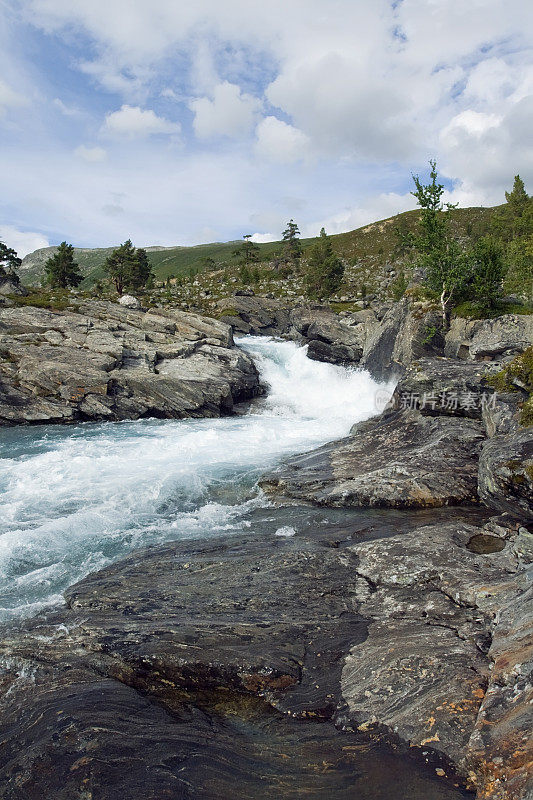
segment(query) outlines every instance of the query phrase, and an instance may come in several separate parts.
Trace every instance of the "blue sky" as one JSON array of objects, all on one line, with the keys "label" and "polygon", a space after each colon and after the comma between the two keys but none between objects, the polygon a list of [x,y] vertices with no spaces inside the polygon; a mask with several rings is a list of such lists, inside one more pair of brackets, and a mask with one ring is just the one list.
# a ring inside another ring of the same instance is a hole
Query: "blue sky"
[{"label": "blue sky", "polygon": [[0,0],[0,161],[4,182],[0,222],[0,237],[22,253],[66,239],[79,246],[106,246],[131,238],[138,245],[168,245],[234,239],[251,232],[258,241],[278,237],[288,218],[295,217],[304,235],[315,235],[323,225],[331,233],[347,230],[413,207],[411,172],[425,173],[429,157],[435,157],[452,201],[464,206],[500,203],[518,171],[533,192],[533,8],[521,0],[328,0],[271,0],[268,5],[252,0],[199,0],[194,4],[167,0]]}]

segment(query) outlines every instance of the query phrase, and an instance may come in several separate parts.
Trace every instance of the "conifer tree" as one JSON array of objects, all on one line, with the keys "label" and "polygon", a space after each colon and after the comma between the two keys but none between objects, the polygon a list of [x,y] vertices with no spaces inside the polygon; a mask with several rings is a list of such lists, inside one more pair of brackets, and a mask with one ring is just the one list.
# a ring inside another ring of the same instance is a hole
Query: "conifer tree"
[{"label": "conifer tree", "polygon": [[74,261],[74,247],[63,240],[58,247],[57,252],[47,260],[44,266],[46,275],[47,283],[53,288],[62,288],[77,287],[83,279],[83,275],[79,271],[79,267],[78,263]]},{"label": "conifer tree", "polygon": [[341,261],[334,252],[332,243],[330,238],[322,227],[318,241],[312,247],[307,267],[306,280],[308,294],[312,297],[328,297],[338,289],[344,274],[344,267]]},{"label": "conifer tree", "polygon": [[133,273],[136,267],[136,254],[130,238],[111,253],[105,261],[104,268],[108,274],[115,286],[117,293],[121,295],[129,284]]},{"label": "conifer tree", "polygon": [[234,250],[233,255],[236,257],[238,265],[250,269],[251,265],[259,261],[259,248],[255,242],[251,241],[251,234],[243,235],[243,242]]},{"label": "conifer tree", "polygon": [[283,245],[283,256],[286,261],[291,261],[294,265],[298,265],[302,254],[302,246],[299,238],[300,234],[298,226],[291,217],[291,220],[287,223],[287,227],[283,232],[282,236],[284,244]]},{"label": "conifer tree", "polygon": [[16,273],[16,270],[20,267],[22,262],[13,248],[9,248],[6,244],[0,241],[0,276],[10,275],[15,277]]},{"label": "conifer tree", "polygon": [[125,288],[131,291],[138,291],[146,288],[150,288],[153,283],[153,274],[146,250],[143,248],[137,248],[132,260],[130,272],[125,279]]}]

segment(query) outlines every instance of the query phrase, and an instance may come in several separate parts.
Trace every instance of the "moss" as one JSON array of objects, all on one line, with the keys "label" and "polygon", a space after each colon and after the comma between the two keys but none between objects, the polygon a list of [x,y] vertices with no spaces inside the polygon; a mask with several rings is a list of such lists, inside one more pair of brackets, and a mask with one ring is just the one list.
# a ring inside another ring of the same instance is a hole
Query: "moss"
[{"label": "moss", "polygon": [[514,392],[521,391],[525,392],[529,395],[522,405],[520,421],[522,425],[526,426],[533,425],[533,346],[531,346],[522,353],[517,356],[499,372],[487,378],[487,382],[500,392]]},{"label": "moss", "polygon": [[492,309],[481,308],[478,304],[471,302],[464,302],[457,305],[453,310],[453,316],[468,319],[491,319],[506,314],[528,315],[533,313],[533,309],[529,304],[498,302]]},{"label": "moss", "polygon": [[239,313],[235,308],[229,307],[224,309],[218,313],[216,318],[221,319],[225,317],[239,317]]},{"label": "moss", "polygon": [[330,306],[332,311],[339,313],[345,311],[353,312],[357,312],[362,310],[362,306],[354,302],[344,302],[330,301]]},{"label": "moss", "polygon": [[525,467],[525,472],[531,481],[533,481],[533,463],[531,464],[527,464]]},{"label": "moss", "polygon": [[12,300],[17,307],[33,307],[51,310],[63,311],[72,308],[71,300],[68,294],[57,294],[41,291],[36,291],[25,296],[17,295],[8,295],[9,299]]}]

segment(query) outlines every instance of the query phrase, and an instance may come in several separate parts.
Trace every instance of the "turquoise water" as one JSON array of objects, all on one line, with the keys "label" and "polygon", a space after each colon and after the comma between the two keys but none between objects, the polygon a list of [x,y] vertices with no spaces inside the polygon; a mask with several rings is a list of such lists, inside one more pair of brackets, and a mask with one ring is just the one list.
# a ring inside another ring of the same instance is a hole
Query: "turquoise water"
[{"label": "turquoise water", "polygon": [[[311,361],[296,343],[277,341],[263,337],[246,337],[240,345],[253,355],[269,390],[267,397],[255,402],[244,414],[220,419],[186,420],[145,420],[132,422],[8,428],[0,431],[0,621],[33,614],[43,608],[61,604],[64,589],[90,572],[100,568],[135,548],[174,539],[209,536],[230,531],[241,531],[250,526],[249,513],[268,504],[254,485],[262,472],[288,454],[300,452],[346,434],[353,423],[377,413],[376,400],[383,402],[383,389],[364,372]],[[281,526],[280,535],[292,533]]]}]

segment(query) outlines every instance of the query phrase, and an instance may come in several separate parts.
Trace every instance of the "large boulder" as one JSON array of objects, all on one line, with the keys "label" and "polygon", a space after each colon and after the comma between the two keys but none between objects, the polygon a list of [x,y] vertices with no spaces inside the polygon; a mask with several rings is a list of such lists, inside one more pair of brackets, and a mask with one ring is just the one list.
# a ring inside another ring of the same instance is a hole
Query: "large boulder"
[{"label": "large boulder", "polygon": [[377,326],[373,326],[372,333],[365,343],[361,364],[379,381],[402,373],[403,368],[422,356],[439,354],[443,354],[444,338],[442,332],[441,319],[437,311],[423,304],[417,303],[408,298],[404,298],[399,302],[393,305]]},{"label": "large boulder", "polygon": [[500,511],[504,511],[533,521],[533,428],[517,428],[506,433],[494,435],[485,442],[480,455],[479,464],[478,490],[480,499],[489,507]]},{"label": "large boulder", "polygon": [[161,417],[213,416],[231,412],[234,403],[251,398],[260,391],[258,373],[250,357],[234,345],[230,328],[221,322],[178,311],[159,309],[145,312],[111,303],[92,301],[80,304],[78,311],[55,312],[36,307],[0,308],[0,424],[59,422],[100,419],[117,420],[152,416]]},{"label": "large boulder", "polygon": [[482,424],[473,420],[448,417],[427,417],[414,410],[407,409],[402,411],[390,410],[380,417],[355,425],[350,436],[290,459],[261,479],[260,484],[269,495],[293,498],[326,506],[420,508],[477,502],[477,460],[483,436]]},{"label": "large boulder", "polygon": [[445,348],[445,354],[450,357],[455,357],[467,360],[491,360],[514,355],[523,351],[533,343],[533,315],[522,315],[508,314],[494,319],[472,320],[461,318],[454,318],[446,335]]},{"label": "large boulder", "polygon": [[287,333],[290,327],[290,309],[286,302],[272,298],[259,297],[252,295],[235,294],[232,296],[218,301],[215,307],[218,318],[223,322],[231,326],[237,333],[248,334],[281,335]]}]

